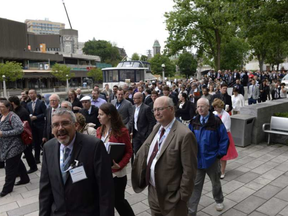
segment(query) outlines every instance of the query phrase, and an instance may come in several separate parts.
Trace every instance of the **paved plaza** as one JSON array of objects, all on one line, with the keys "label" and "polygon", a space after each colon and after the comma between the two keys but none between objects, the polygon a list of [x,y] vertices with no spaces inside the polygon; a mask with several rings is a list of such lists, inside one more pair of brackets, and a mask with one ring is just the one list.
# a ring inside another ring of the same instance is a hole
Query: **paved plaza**
[{"label": "paved plaza", "polygon": [[[274,215],[281,216],[288,216],[288,146],[282,145],[274,145],[268,146],[264,143],[259,145],[254,145],[244,148],[237,147],[239,157],[235,160],[228,162],[226,175],[222,183],[223,192],[225,196],[224,204],[226,208],[221,212],[217,212],[215,209],[211,191],[211,185],[210,180],[206,179],[199,207],[198,216],[214,216],[218,215],[229,216],[270,216]],[[40,171],[30,174],[31,182],[23,186],[16,186],[13,192],[5,197],[0,199],[0,216],[34,216],[38,215],[38,203],[39,181]],[[147,197],[147,190],[139,194],[134,193],[129,179],[126,191],[126,197],[137,216],[149,216],[150,214]],[[4,169],[0,169],[0,187],[2,188],[5,176]]]}]

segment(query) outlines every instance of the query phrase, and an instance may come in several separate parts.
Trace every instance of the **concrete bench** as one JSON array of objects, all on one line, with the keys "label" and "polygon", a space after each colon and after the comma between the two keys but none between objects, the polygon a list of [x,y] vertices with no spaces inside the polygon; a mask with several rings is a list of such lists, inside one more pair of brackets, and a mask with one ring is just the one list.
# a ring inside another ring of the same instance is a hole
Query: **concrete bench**
[{"label": "concrete bench", "polygon": [[[288,118],[282,117],[271,116],[271,122],[269,123],[264,123],[262,127],[263,132],[268,133],[268,146],[270,143],[270,136],[271,134],[286,135],[288,136]],[[269,129],[268,127],[269,125]]]}]

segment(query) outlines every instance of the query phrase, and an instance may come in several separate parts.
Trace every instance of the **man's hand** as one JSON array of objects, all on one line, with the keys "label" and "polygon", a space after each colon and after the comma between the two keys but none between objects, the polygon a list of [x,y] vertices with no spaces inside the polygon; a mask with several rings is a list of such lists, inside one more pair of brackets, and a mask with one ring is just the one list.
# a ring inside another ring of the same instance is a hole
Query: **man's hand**
[{"label": "man's hand", "polygon": [[32,116],[30,117],[31,121],[33,121],[37,119],[37,117],[36,116]]}]

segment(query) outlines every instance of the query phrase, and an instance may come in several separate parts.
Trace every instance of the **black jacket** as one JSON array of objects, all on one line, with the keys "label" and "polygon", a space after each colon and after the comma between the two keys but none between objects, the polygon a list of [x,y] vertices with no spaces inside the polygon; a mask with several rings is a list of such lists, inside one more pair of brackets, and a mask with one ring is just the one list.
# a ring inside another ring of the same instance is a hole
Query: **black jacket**
[{"label": "black jacket", "polygon": [[82,109],[78,112],[84,115],[86,119],[86,123],[92,123],[96,124],[95,129],[97,129],[100,125],[100,123],[98,117],[98,109],[99,111],[98,107],[96,107],[92,105],[91,104],[92,109],[91,107],[91,112],[89,115],[88,110],[84,109]]}]

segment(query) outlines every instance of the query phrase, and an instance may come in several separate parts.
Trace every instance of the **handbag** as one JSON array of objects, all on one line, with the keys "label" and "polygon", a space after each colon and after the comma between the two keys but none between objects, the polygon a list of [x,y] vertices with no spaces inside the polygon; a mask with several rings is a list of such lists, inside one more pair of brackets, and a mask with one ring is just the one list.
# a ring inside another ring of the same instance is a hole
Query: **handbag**
[{"label": "handbag", "polygon": [[[21,139],[24,145],[28,145],[32,144],[33,140],[32,135],[32,130],[30,126],[28,121],[22,121],[23,125],[23,131],[20,136],[21,136]],[[10,113],[9,120],[11,126],[11,115]]]}]

